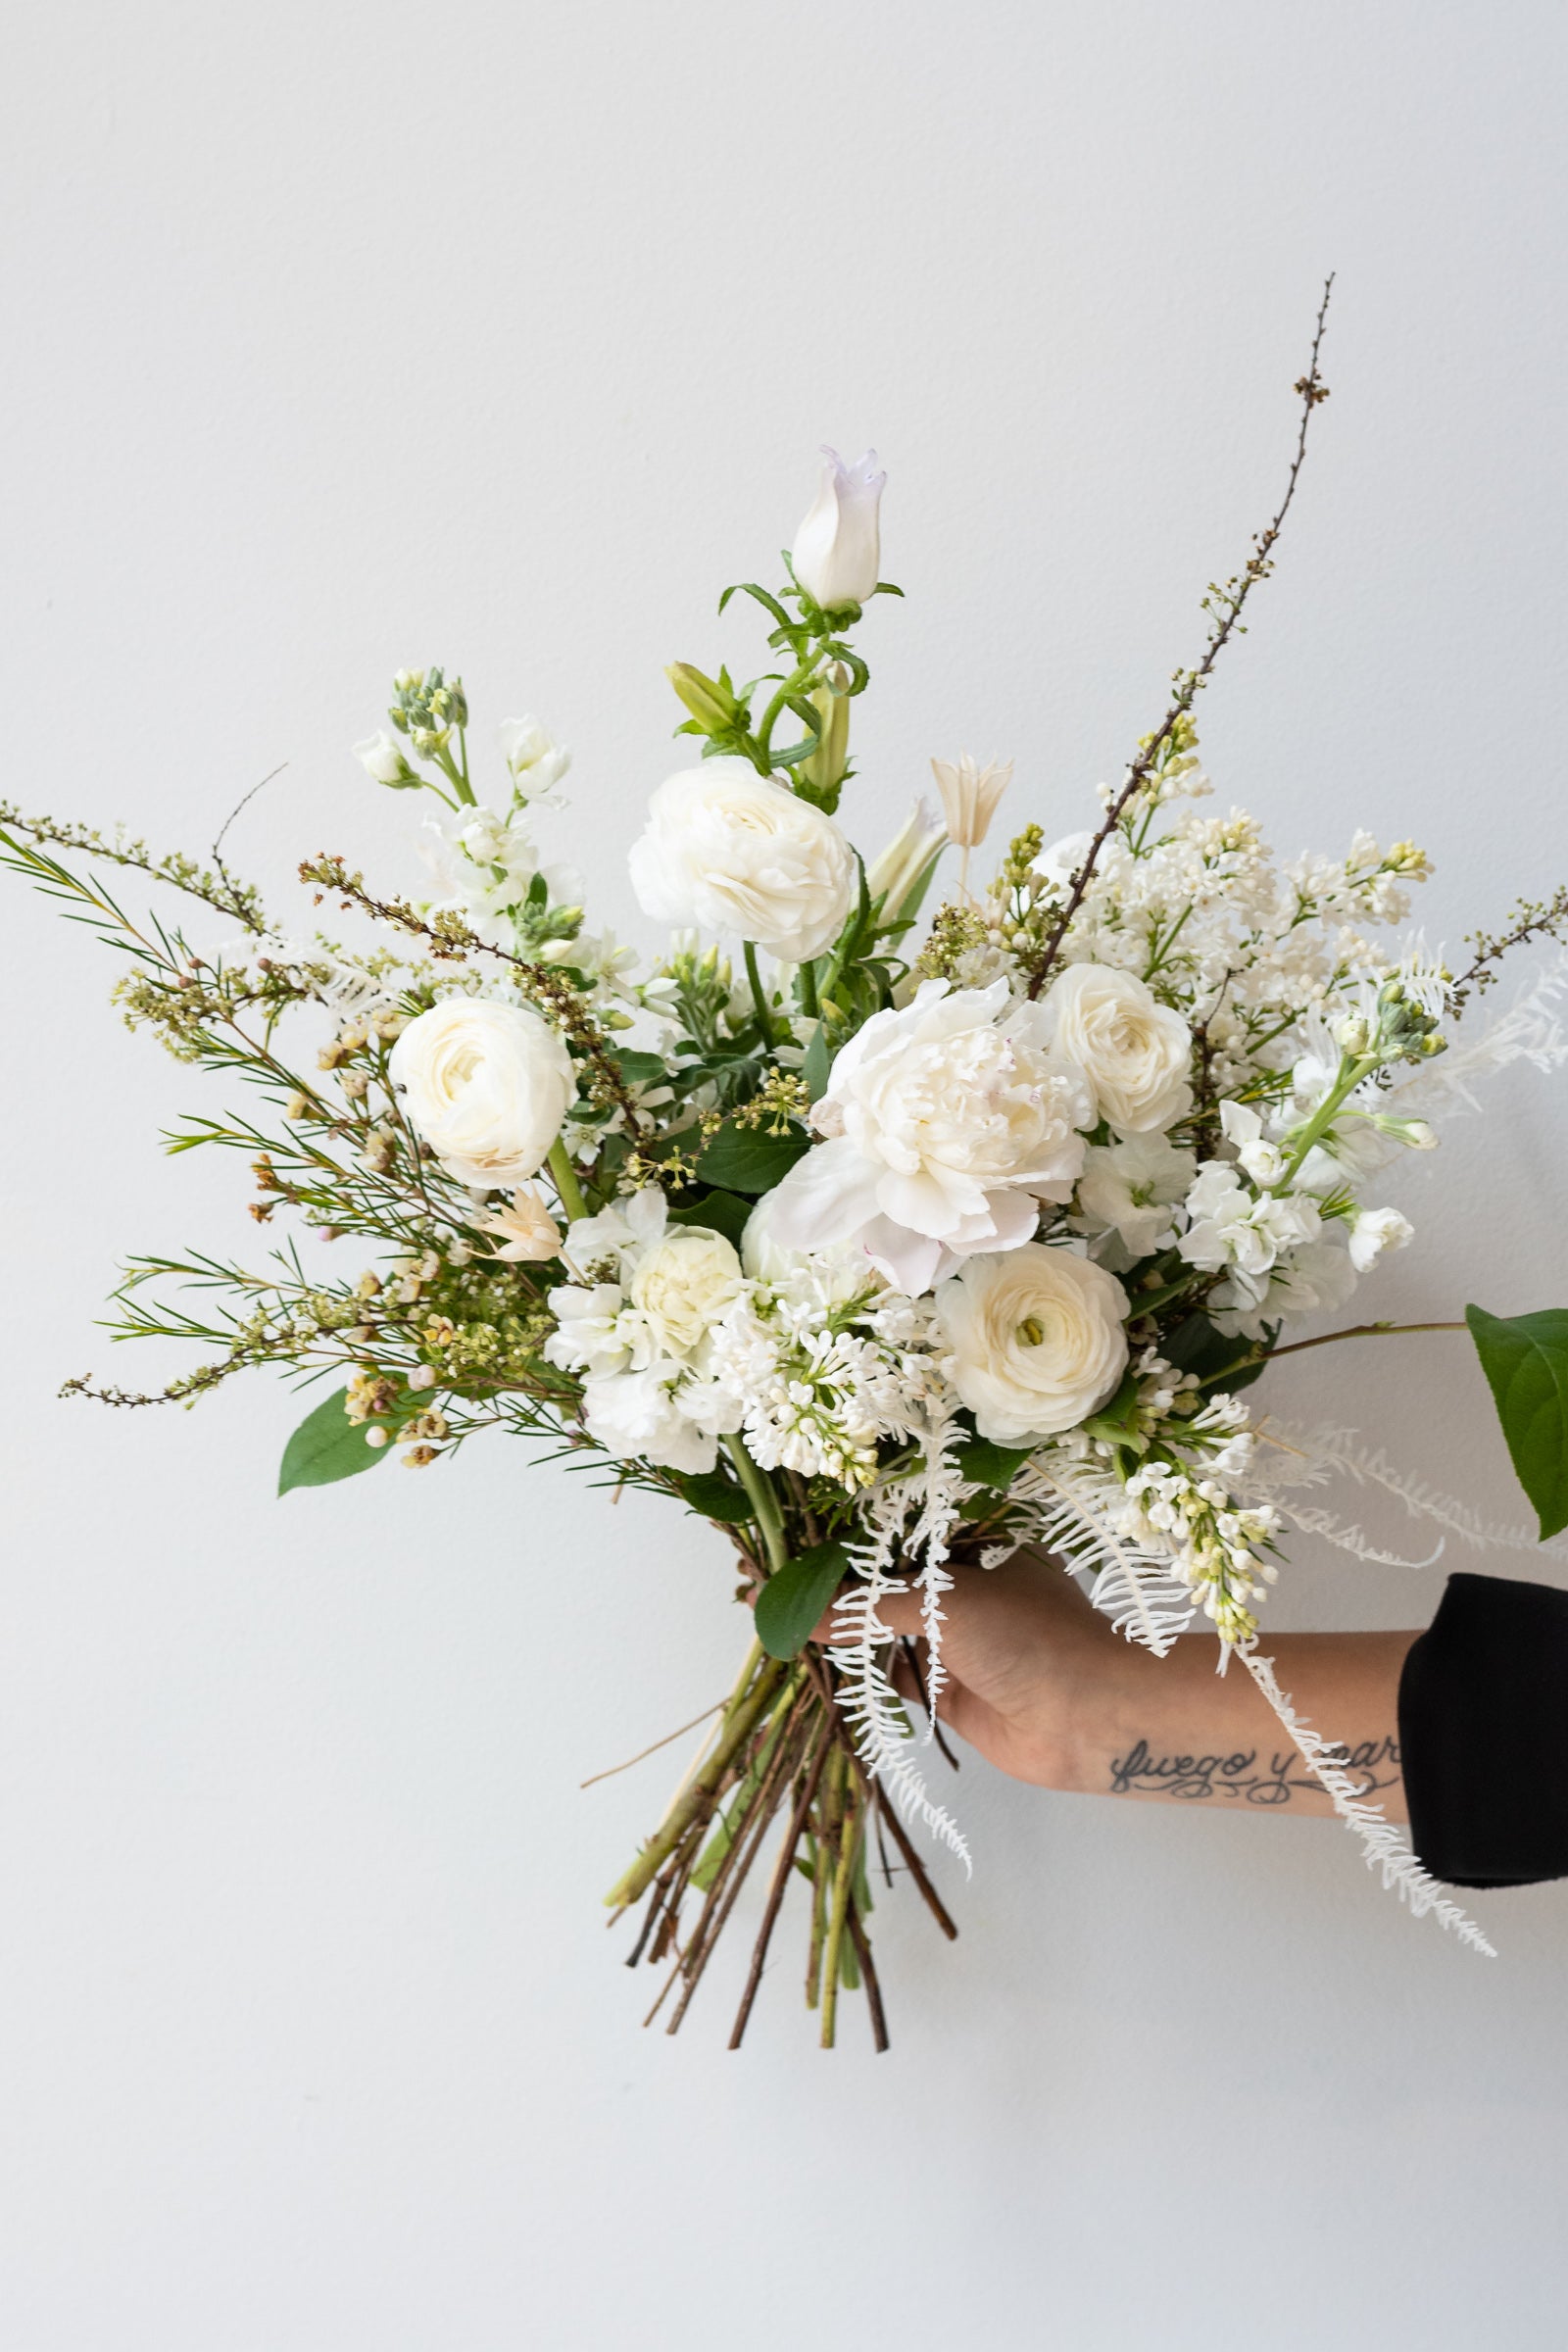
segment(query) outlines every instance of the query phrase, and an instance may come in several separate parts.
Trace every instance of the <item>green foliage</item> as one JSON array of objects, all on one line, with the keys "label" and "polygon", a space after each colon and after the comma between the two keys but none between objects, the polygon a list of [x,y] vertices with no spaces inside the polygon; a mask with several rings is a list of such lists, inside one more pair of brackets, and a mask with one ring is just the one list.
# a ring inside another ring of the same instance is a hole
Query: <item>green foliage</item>
[{"label": "green foliage", "polygon": [[1200,1311],[1189,1314],[1177,1328],[1159,1341],[1160,1352],[1177,1370],[1195,1373],[1205,1385],[1235,1395],[1259,1380],[1278,1335],[1278,1325],[1266,1332],[1263,1360],[1253,1362],[1259,1344],[1239,1336],[1227,1336],[1217,1331],[1207,1315]]},{"label": "green foliage", "polygon": [[759,1639],[770,1657],[787,1660],[798,1655],[849,1568],[848,1553],[842,1544],[832,1542],[815,1545],[796,1556],[766,1581],[758,1595],[754,1612]]},{"label": "green foliage", "polygon": [[718,1471],[708,1473],[691,1473],[679,1478],[680,1493],[692,1510],[710,1520],[737,1524],[751,1520],[754,1515],[753,1505],[742,1487]]},{"label": "green foliage", "polygon": [[1503,1319],[1470,1304],[1464,1314],[1492,1392],[1515,1472],[1539,1518],[1543,1543],[1568,1526],[1568,1310],[1550,1309]]},{"label": "green foliage", "polygon": [[726,1120],[697,1159],[698,1176],[710,1186],[735,1194],[760,1195],[774,1188],[809,1148],[809,1138],[799,1128],[780,1137],[749,1130]]},{"label": "green foliage", "polygon": [[285,1447],[279,1471],[278,1495],[295,1489],[335,1483],[374,1467],[392,1450],[389,1445],[375,1449],[367,1441],[371,1423],[353,1424],[346,1416],[346,1388],[325,1398],[295,1430]]},{"label": "green foliage", "polygon": [[712,1230],[722,1234],[738,1250],[746,1224],[752,1212],[753,1203],[728,1191],[715,1190],[706,1192],[670,1210],[669,1222]]},{"label": "green foliage", "polygon": [[1010,1448],[991,1441],[976,1437],[956,1447],[955,1456],[965,1478],[972,1483],[1003,1493],[1006,1492],[1017,1473],[1030,1458],[1033,1448]]}]

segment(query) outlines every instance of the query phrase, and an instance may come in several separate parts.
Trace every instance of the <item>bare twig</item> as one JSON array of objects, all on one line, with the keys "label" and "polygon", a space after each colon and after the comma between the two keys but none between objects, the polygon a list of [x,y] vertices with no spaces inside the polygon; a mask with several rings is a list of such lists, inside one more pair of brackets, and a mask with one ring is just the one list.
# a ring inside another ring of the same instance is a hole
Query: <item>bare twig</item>
[{"label": "bare twig", "polygon": [[1325,284],[1317,317],[1307,371],[1294,386],[1302,404],[1298,439],[1283,497],[1271,521],[1258,535],[1243,571],[1221,586],[1212,587],[1205,604],[1213,625],[1198,666],[1175,677],[1176,692],[1164,718],[1130,766],[1074,878],[1065,904],[1049,937],[1027,991],[1036,998],[1054,963],[1066,933],[1082,902],[1102,851],[1115,831],[1124,810],[1149,776],[1178,720],[1189,711],[1238,624],[1250,592],[1272,569],[1272,552],[1292,504],[1304,459],[1312,412],[1330,395],[1319,374],[1319,359],[1334,277],[1331,273]]}]

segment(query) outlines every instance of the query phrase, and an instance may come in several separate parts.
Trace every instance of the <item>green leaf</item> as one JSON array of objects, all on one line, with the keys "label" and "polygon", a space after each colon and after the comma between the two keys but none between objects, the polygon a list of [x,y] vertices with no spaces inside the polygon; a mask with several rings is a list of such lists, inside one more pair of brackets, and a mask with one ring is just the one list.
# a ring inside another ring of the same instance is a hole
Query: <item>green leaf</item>
[{"label": "green leaf", "polygon": [[1568,1310],[1548,1309],[1510,1318],[1495,1317],[1472,1304],[1464,1314],[1492,1392],[1516,1474],[1539,1518],[1541,1541],[1545,1542],[1568,1526]]},{"label": "green leaf", "polygon": [[296,1488],[319,1486],[336,1482],[376,1466],[392,1450],[389,1445],[377,1449],[368,1446],[367,1432],[375,1423],[353,1424],[346,1418],[346,1388],[326,1398],[302,1422],[289,1439],[280,1465],[278,1491],[280,1495]]},{"label": "green leaf", "polygon": [[669,1211],[669,1222],[720,1232],[738,1250],[746,1224],[752,1212],[753,1203],[730,1192],[719,1190],[706,1193],[696,1200]]},{"label": "green leaf", "polygon": [[615,1050],[612,1048],[613,1057],[622,1073],[629,1082],[640,1084],[655,1084],[666,1075],[666,1066],[662,1056],[650,1053],[631,1050]]},{"label": "green leaf", "polygon": [[954,1455],[965,1479],[972,1483],[1004,1493],[1008,1489],[1017,1473],[1031,1457],[1034,1448],[1010,1448],[978,1437],[958,1446]]},{"label": "green leaf", "polygon": [[830,1074],[832,1058],[827,1043],[825,1025],[819,1020],[814,1028],[803,1061],[802,1073],[810,1101],[814,1103],[826,1091]]},{"label": "green leaf", "polygon": [[760,1195],[775,1187],[810,1147],[809,1139],[798,1128],[780,1137],[739,1127],[727,1120],[708,1145],[697,1162],[697,1174],[710,1186],[739,1194]]},{"label": "green leaf", "polygon": [[848,1570],[848,1555],[843,1545],[833,1541],[810,1547],[773,1574],[758,1594],[754,1612],[758,1636],[768,1654],[776,1659],[794,1658],[800,1651]]},{"label": "green leaf", "polygon": [[[1237,1394],[1255,1383],[1267,1367],[1266,1362],[1247,1363],[1256,1353],[1259,1343],[1238,1336],[1220,1334],[1205,1314],[1194,1311],[1160,1341],[1160,1352],[1177,1370],[1193,1372],[1206,1385],[1222,1388],[1226,1393]],[[1264,1349],[1272,1349],[1280,1327],[1265,1327]],[[1246,1365],[1232,1376],[1231,1366]]]},{"label": "green leaf", "polygon": [[706,1518],[727,1523],[740,1523],[753,1518],[753,1507],[743,1489],[718,1471],[710,1473],[684,1475],[679,1482],[683,1497],[691,1508]]}]

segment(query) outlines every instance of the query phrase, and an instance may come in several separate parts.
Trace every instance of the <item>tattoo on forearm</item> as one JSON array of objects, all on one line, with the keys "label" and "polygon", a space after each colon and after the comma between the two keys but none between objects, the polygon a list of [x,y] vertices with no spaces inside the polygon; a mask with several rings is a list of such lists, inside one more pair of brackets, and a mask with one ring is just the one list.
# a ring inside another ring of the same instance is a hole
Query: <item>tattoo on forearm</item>
[{"label": "tattoo on forearm", "polygon": [[[1185,1801],[1203,1801],[1217,1797],[1238,1804],[1270,1807],[1287,1806],[1298,1792],[1320,1793],[1320,1786],[1295,1748],[1271,1753],[1255,1749],[1204,1754],[1154,1754],[1141,1738],[1124,1756],[1112,1760],[1109,1789],[1114,1794],[1160,1795]],[[1395,1738],[1387,1737],[1329,1749],[1329,1758],[1356,1777],[1359,1796],[1369,1797],[1397,1784],[1399,1777],[1399,1750]]]}]

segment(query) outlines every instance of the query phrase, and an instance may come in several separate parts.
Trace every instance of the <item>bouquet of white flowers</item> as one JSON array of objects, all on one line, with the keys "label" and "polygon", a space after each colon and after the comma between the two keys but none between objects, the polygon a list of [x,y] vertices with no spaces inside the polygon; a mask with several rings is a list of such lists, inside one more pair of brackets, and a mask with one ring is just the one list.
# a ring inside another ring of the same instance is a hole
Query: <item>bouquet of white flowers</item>
[{"label": "bouquet of white flowers", "polygon": [[[668,1962],[669,2027],[678,2025],[771,1825],[782,1823],[733,2042],[741,2040],[785,1894],[804,1881],[809,2000],[831,2044],[841,1988],[863,1988],[878,2047],[887,2039],[869,1937],[871,1845],[893,1844],[942,1928],[956,1934],[910,1831],[967,1857],[963,1835],[918,1768],[943,1684],[943,1599],[954,1579],[1031,1543],[1057,1558],[1127,1636],[1159,1653],[1200,1614],[1258,1686],[1389,1883],[1484,1949],[1327,1737],[1298,1720],[1259,1644],[1257,1609],[1293,1527],[1390,1559],[1321,1501],[1333,1477],[1380,1481],[1460,1539],[1488,1539],[1462,1505],[1403,1482],[1343,1431],[1292,1432],[1253,1418],[1247,1396],[1303,1314],[1339,1309],[1411,1227],[1381,1196],[1382,1176],[1490,1064],[1561,1061],[1554,963],[1485,1035],[1447,1054],[1448,1030],[1515,943],[1559,933],[1568,895],[1522,906],[1456,978],[1417,942],[1378,946],[1428,868],[1419,849],[1357,832],[1346,855],[1278,862],[1247,812],[1211,813],[1193,713],[1197,697],[1270,564],[1320,402],[1320,312],[1285,498],[1238,575],[1207,594],[1208,641],[1088,828],[1052,843],[1026,823],[983,888],[968,880],[1011,766],[933,760],[941,818],[923,807],[870,862],[841,828],[852,709],[868,679],[853,631],[879,579],[879,472],[830,459],[776,593],[748,581],[777,663],[748,685],[679,662],[669,673],[702,756],[656,790],[630,862],[639,902],[675,933],[651,966],[586,921],[579,882],[540,860],[535,812],[555,803],[569,758],[531,717],[502,727],[505,797],[489,806],[470,777],[467,695],[439,668],[398,674],[388,731],[358,748],[377,784],[428,798],[429,900],[387,899],[332,857],[301,866],[316,894],[377,927],[368,949],[281,934],[215,849],[209,865],[7,808],[3,856],[133,957],[117,1000],[178,1056],[251,1081],[256,1114],[190,1121],[172,1145],[236,1148],[253,1162],[258,1224],[293,1210],[307,1231],[260,1272],[200,1256],[134,1259],[121,1294],[121,1334],[187,1338],[213,1357],[161,1395],[186,1401],[252,1364],[335,1383],[287,1446],[281,1490],[444,1460],[483,1428],[542,1441],[694,1510],[734,1546],[756,1638],[668,1811],[607,1899],[643,1915],[633,1956]],[[1568,1313],[1501,1318],[1467,1312],[1543,1539],[1568,1522]],[[123,912],[94,871],[137,868],[233,923],[220,951]],[[891,1590],[919,1592],[926,1640],[898,1643],[880,1612]],[[304,1009],[319,1050],[284,1060],[278,1027]],[[923,936],[920,912],[950,844],[961,863]],[[158,1399],[72,1383],[122,1406]]]}]

